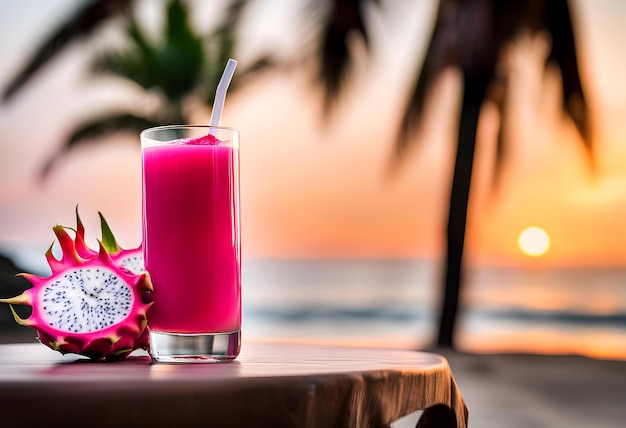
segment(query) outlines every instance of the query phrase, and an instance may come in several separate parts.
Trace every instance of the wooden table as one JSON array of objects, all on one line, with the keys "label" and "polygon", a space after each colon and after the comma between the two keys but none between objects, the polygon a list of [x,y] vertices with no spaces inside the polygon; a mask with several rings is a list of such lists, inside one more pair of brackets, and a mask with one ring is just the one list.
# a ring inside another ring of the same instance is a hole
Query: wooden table
[{"label": "wooden table", "polygon": [[73,355],[63,356],[37,343],[0,345],[0,425],[4,427],[72,427],[307,427],[387,427],[396,419],[418,410],[424,410],[417,427],[443,427],[458,428],[467,426],[467,410],[445,357],[431,353],[289,344],[243,343],[241,356],[235,362],[211,364],[153,364],[146,354],[135,352],[128,360],[112,363],[95,363]]}]

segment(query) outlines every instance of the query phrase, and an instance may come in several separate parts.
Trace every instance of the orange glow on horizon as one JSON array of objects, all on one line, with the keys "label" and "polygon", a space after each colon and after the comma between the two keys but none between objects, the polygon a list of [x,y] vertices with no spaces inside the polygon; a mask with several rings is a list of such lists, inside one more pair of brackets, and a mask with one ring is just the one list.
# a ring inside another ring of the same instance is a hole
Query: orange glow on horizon
[{"label": "orange glow on horizon", "polygon": [[493,333],[488,335],[482,335],[478,333],[469,333],[461,334],[458,341],[459,348],[466,352],[483,353],[528,353],[562,355],[579,355],[591,358],[615,360],[624,360],[626,355],[626,341],[616,341],[614,337],[599,331],[586,332],[580,331],[575,335],[564,335],[555,330],[544,327],[529,330]]}]

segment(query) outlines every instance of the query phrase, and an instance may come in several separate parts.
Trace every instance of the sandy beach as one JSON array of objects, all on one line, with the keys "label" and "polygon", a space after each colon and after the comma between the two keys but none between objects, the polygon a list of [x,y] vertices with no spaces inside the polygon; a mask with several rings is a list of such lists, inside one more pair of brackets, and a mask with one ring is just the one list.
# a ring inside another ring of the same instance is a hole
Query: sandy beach
[{"label": "sandy beach", "polygon": [[469,427],[476,428],[505,427],[510,428],[566,428],[584,427],[605,428],[626,427],[626,361],[599,360],[578,356],[561,356],[518,354],[500,354],[482,355],[453,352],[440,352],[448,358],[454,375],[469,409]]}]

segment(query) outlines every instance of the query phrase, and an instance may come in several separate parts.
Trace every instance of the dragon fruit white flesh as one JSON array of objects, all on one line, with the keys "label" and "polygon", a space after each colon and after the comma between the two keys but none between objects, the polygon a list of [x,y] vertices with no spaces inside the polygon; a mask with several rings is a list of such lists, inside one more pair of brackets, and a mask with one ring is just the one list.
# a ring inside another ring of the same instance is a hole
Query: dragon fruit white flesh
[{"label": "dragon fruit white flesh", "polygon": [[[19,274],[31,282],[33,287],[24,291],[21,295],[7,299],[0,299],[2,303],[31,305],[32,314],[24,319],[20,318],[11,305],[11,310],[15,319],[19,324],[32,327],[38,332],[39,340],[48,347],[62,353],[75,353],[97,360],[101,359],[114,360],[124,358],[134,350],[148,347],[148,334],[146,314],[152,302],[145,302],[146,293],[152,291],[152,285],[148,273],[135,274],[115,264],[101,242],[97,253],[89,249],[90,253],[86,255],[86,247],[71,238],[63,226],[55,226],[53,230],[60,244],[62,256],[59,261],[52,255],[52,245],[45,254],[52,272],[51,276],[44,278],[31,274]],[[77,247],[81,248],[82,256],[78,254]]]}]

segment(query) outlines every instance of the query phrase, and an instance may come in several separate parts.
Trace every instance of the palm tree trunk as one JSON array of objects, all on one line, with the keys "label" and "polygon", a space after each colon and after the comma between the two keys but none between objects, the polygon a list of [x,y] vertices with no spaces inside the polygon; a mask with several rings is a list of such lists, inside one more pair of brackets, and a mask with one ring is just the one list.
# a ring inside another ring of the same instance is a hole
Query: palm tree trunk
[{"label": "palm tree trunk", "polygon": [[454,338],[462,281],[462,264],[471,178],[472,174],[477,128],[480,110],[489,80],[488,74],[474,74],[464,73],[464,91],[458,135],[457,150],[450,198],[447,233],[447,250],[445,264],[444,293],[440,315],[439,334],[436,346],[454,348]]}]

